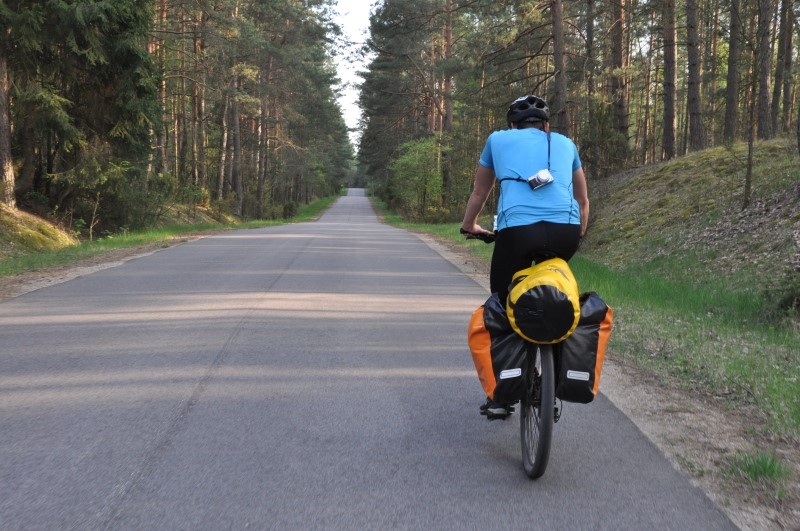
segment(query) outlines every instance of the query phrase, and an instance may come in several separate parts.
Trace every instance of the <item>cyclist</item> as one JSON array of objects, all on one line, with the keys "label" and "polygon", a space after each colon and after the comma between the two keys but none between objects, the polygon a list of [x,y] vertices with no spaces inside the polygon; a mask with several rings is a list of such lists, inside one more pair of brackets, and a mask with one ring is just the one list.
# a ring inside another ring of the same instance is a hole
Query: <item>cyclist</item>
[{"label": "cyclist", "polygon": [[[573,141],[563,135],[549,131],[549,107],[543,99],[534,95],[526,95],[515,99],[506,112],[509,129],[494,132],[488,137],[476,170],[473,190],[468,201],[461,228],[463,234],[490,236],[494,233],[483,228],[476,222],[495,183],[499,183],[500,189],[495,226],[495,242],[490,271],[490,289],[505,302],[514,273],[529,266],[537,256],[555,256],[568,261],[578,249],[580,239],[586,232],[589,210],[588,188],[577,149]],[[513,410],[510,404],[493,403],[488,397],[480,412],[490,418],[506,418]]]}]

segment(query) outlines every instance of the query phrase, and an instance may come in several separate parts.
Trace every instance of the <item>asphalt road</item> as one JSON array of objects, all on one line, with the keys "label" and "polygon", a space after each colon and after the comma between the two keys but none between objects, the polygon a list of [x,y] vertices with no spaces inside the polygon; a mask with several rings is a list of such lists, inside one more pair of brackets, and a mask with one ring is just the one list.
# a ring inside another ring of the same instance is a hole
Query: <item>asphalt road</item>
[{"label": "asphalt road", "polygon": [[477,412],[483,397],[466,344],[466,326],[471,312],[487,298],[487,291],[414,235],[379,223],[361,190],[352,190],[316,222],[225,233],[176,246],[120,265],[0,303],[0,529],[542,529],[553,530],[734,529],[732,522],[669,464],[653,444],[602,395],[592,405],[567,405],[555,430],[549,468],[543,478],[533,483],[522,472],[517,419],[489,422]]}]

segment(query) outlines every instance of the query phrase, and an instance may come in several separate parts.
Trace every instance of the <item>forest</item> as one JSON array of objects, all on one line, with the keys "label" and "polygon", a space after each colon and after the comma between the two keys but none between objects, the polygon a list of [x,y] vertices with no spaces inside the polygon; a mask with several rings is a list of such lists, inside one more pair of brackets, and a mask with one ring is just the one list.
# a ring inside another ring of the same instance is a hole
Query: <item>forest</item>
[{"label": "forest", "polygon": [[291,217],[299,204],[334,194],[350,176],[353,152],[334,90],[338,83],[330,52],[339,30],[330,22],[330,2],[282,0],[3,0],[0,4],[0,154],[3,177],[2,202],[57,220],[68,227],[111,231],[149,226],[168,202],[210,205],[246,219]]},{"label": "forest", "polygon": [[[488,133],[506,127],[505,110],[515,97],[533,92],[550,102],[551,128],[576,140],[589,181],[606,178],[628,168],[658,163],[694,151],[741,141],[753,142],[794,133],[797,121],[798,55],[797,22],[800,5],[790,0],[660,0],[500,1],[436,0],[416,2],[386,0],[372,16],[370,48],[374,53],[362,87],[361,102],[364,113],[364,130],[359,151],[360,170],[390,206],[419,221],[457,220],[470,191],[475,165]],[[747,177],[742,183],[745,207],[750,193]]]},{"label": "forest", "polygon": [[[0,2],[0,156],[2,203],[56,219],[72,228],[113,230],[148,226],[167,202],[209,205],[249,220],[290,217],[300,204],[335,193],[344,185],[366,186],[396,212],[411,220],[431,222],[459,220],[471,188],[476,161],[488,133],[505,127],[505,108],[517,96],[533,92],[550,102],[552,129],[576,140],[589,180],[610,178],[628,168],[653,164],[709,147],[800,134],[798,112],[800,5],[790,0],[491,0],[384,0],[373,3],[368,41],[360,52],[366,60],[359,102],[362,110],[359,146],[352,146],[337,98],[340,85],[333,61],[345,38],[331,16],[337,4],[329,0],[4,0]],[[741,182],[746,208],[750,176]]]}]

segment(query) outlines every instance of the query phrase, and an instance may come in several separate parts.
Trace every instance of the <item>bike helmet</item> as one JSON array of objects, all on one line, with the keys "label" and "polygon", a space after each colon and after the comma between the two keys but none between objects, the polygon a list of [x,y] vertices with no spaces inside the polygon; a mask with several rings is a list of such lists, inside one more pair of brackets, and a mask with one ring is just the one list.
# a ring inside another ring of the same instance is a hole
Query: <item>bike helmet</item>
[{"label": "bike helmet", "polygon": [[530,119],[537,121],[549,121],[549,109],[547,104],[543,99],[533,95],[525,95],[514,100],[507,111],[507,120],[510,128],[512,122],[517,123]]}]

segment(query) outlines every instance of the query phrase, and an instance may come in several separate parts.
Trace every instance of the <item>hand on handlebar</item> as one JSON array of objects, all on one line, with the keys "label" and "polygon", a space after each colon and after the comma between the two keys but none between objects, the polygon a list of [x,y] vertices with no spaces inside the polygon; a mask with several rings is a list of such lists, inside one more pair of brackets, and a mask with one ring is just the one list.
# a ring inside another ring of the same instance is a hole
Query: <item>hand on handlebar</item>
[{"label": "hand on handlebar", "polygon": [[460,227],[460,234],[465,235],[466,239],[478,239],[488,244],[494,242],[495,238],[495,234],[489,232],[473,233],[466,230]]}]

